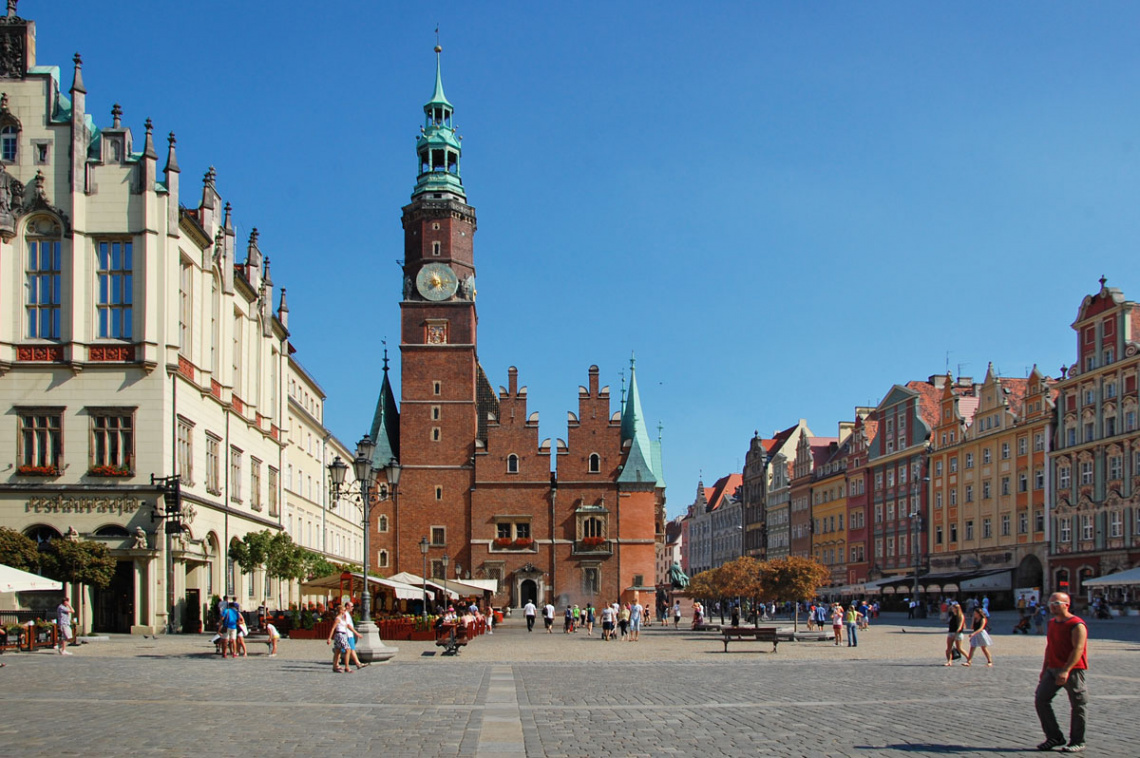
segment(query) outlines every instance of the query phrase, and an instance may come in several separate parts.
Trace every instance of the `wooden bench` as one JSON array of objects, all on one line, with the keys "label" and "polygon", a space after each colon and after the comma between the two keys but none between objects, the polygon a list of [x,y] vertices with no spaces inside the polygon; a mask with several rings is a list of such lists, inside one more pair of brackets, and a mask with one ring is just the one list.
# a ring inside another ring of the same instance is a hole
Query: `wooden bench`
[{"label": "wooden bench", "polygon": [[466,625],[450,623],[452,624],[443,624],[436,630],[436,646],[444,647],[443,655],[458,655],[460,648],[468,644],[468,630]]},{"label": "wooden bench", "polygon": [[778,652],[778,631],[775,627],[759,628],[733,627],[726,627],[722,630],[724,650],[727,654],[729,641],[744,641],[771,642],[773,646],[773,652]]}]

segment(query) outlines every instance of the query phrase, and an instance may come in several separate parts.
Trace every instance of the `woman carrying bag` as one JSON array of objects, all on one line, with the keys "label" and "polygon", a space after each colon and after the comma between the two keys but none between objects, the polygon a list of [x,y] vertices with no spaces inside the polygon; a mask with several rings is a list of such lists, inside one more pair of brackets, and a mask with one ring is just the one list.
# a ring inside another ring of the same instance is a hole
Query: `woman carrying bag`
[{"label": "woman carrying bag", "polygon": [[987,667],[993,667],[992,656],[989,649],[992,644],[992,639],[988,633],[987,628],[989,620],[980,606],[974,609],[972,632],[970,636],[970,650],[965,661],[962,665],[967,667],[971,665],[971,661],[976,649],[980,647],[987,661]]}]

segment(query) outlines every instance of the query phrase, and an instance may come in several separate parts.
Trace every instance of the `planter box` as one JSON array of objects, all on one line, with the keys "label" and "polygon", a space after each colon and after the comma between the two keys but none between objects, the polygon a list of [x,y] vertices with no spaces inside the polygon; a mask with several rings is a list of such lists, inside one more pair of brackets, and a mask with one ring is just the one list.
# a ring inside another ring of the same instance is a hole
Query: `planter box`
[{"label": "planter box", "polygon": [[435,639],[435,635],[434,631],[429,629],[430,630],[418,631],[414,631],[410,632],[410,637],[409,641],[432,641]]}]

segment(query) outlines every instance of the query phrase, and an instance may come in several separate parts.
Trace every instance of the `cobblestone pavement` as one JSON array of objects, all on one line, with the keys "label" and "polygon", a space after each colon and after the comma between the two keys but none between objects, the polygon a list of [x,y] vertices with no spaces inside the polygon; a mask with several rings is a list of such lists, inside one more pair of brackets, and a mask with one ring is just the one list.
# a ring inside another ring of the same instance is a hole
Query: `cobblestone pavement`
[{"label": "cobblestone pavement", "polygon": [[[1029,753],[1042,738],[1032,704],[1044,639],[1001,633],[1009,619],[996,615],[995,667],[942,667],[944,636],[936,621],[883,620],[861,635],[857,649],[818,642],[782,643],[776,654],[768,644],[732,644],[727,655],[716,636],[651,628],[638,643],[605,643],[579,635],[528,633],[518,620],[473,641],[458,658],[441,658],[432,644],[401,642],[395,660],[347,675],[332,673],[324,641],[282,641],[279,658],[269,659],[262,644],[252,644],[248,660],[220,660],[205,637],[119,638],[80,646],[69,658],[46,652],[4,655],[0,679],[0,756],[292,755],[475,756],[829,756],[984,756]],[[1091,621],[1089,755],[1135,758],[1140,750],[1140,620]],[[1056,703],[1063,724],[1069,710],[1062,694]]]}]

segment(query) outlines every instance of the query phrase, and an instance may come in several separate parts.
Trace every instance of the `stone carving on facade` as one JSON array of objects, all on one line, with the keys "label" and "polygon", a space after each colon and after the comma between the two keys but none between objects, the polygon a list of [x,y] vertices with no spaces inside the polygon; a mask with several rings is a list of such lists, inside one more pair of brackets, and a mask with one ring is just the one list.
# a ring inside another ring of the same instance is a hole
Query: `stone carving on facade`
[{"label": "stone carving on facade", "polygon": [[25,189],[23,183],[9,173],[4,166],[0,165],[0,236],[5,241],[11,240],[15,233],[16,220],[23,209]]},{"label": "stone carving on facade", "polygon": [[134,538],[132,548],[135,549],[140,549],[144,550],[149,549],[147,535],[144,529],[139,525],[135,530]]},{"label": "stone carving on facade", "polygon": [[68,529],[64,536],[67,541],[74,542],[79,542],[79,533],[74,527],[69,525]]},{"label": "stone carving on facade", "polygon": [[405,277],[403,287],[403,300],[409,300],[411,296],[413,286],[411,277]]},{"label": "stone carving on facade", "polygon": [[15,15],[13,4],[9,1],[8,16],[0,18],[0,78],[13,79],[21,79],[25,77],[27,24],[24,20]]}]

